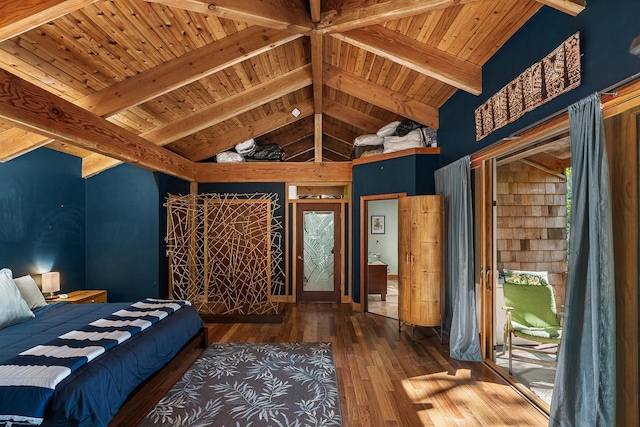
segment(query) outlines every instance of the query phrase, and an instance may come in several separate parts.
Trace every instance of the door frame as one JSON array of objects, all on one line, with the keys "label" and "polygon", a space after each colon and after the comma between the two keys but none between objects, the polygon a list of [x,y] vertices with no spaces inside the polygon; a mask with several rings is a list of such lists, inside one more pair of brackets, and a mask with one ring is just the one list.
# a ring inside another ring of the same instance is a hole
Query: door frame
[{"label": "door frame", "polygon": [[[405,191],[400,193],[391,193],[374,195],[360,196],[360,258],[359,262],[360,266],[360,309],[357,311],[368,312],[368,291],[367,286],[368,280],[368,270],[366,267],[368,263],[368,217],[368,201],[387,200],[397,199],[408,196]],[[353,307],[358,307],[355,303]]]},{"label": "door frame", "polygon": [[[329,200],[320,202],[316,201],[309,203],[307,199],[305,202],[297,203],[294,215],[294,228],[296,232],[294,243],[293,259],[296,266],[295,277],[295,302],[314,301],[326,301],[321,298],[331,295],[331,300],[327,299],[326,302],[341,302],[341,297],[344,287],[344,276],[343,272],[344,258],[344,204],[336,200]],[[303,299],[302,281],[298,280],[298,276],[304,272],[303,258],[299,258],[299,251],[304,251],[303,232],[301,232],[302,226],[303,212],[312,210],[323,211],[330,211],[334,212],[334,291],[327,291],[307,292],[307,294],[311,294],[320,299]]]}]

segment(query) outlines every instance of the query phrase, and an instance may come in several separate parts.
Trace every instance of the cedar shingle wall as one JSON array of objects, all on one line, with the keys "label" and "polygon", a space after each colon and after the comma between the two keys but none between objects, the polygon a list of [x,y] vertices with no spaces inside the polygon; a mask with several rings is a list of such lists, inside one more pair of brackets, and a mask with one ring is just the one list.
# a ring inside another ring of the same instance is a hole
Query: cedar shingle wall
[{"label": "cedar shingle wall", "polygon": [[549,283],[555,287],[557,304],[562,304],[564,300],[564,292],[567,267],[566,222],[567,218],[566,197],[566,179],[550,174],[519,161],[514,162],[497,167],[497,228],[497,240],[498,270],[509,269],[536,271],[548,271]]}]

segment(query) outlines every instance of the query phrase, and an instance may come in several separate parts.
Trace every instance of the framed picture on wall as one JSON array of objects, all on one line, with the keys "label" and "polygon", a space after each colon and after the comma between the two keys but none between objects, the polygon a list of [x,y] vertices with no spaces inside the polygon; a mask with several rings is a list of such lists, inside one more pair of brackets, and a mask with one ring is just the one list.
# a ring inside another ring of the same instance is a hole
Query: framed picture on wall
[{"label": "framed picture on wall", "polygon": [[379,215],[372,215],[371,218],[371,234],[385,234],[385,216]]}]

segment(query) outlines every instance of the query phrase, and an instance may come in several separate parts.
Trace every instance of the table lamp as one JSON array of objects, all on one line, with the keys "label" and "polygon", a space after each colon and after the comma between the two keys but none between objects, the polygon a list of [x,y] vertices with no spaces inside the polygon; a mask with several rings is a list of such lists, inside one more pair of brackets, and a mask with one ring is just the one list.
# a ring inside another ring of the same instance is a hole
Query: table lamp
[{"label": "table lamp", "polygon": [[42,292],[46,294],[46,293],[50,294],[45,299],[51,299],[55,298],[54,293],[60,290],[60,272],[48,272],[42,274]]}]

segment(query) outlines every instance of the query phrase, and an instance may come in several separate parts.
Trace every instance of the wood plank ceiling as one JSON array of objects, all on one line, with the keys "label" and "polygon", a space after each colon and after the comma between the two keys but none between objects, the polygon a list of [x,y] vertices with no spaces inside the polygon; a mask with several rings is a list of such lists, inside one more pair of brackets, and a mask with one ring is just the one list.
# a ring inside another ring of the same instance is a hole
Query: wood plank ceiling
[{"label": "wood plank ceiling", "polygon": [[[202,0],[7,0],[0,2],[0,88],[0,161],[6,161],[44,145],[82,158],[85,178],[125,161],[192,180],[196,162],[203,162],[247,139],[254,138],[258,144],[275,143],[283,147],[288,162],[349,162],[354,137],[373,132],[391,121],[411,119],[437,129],[439,108],[459,89],[478,95],[482,92],[482,66],[528,20],[544,5],[575,15],[584,8],[584,0],[221,0],[212,3]],[[295,107],[301,112],[296,118],[291,113]]]}]

